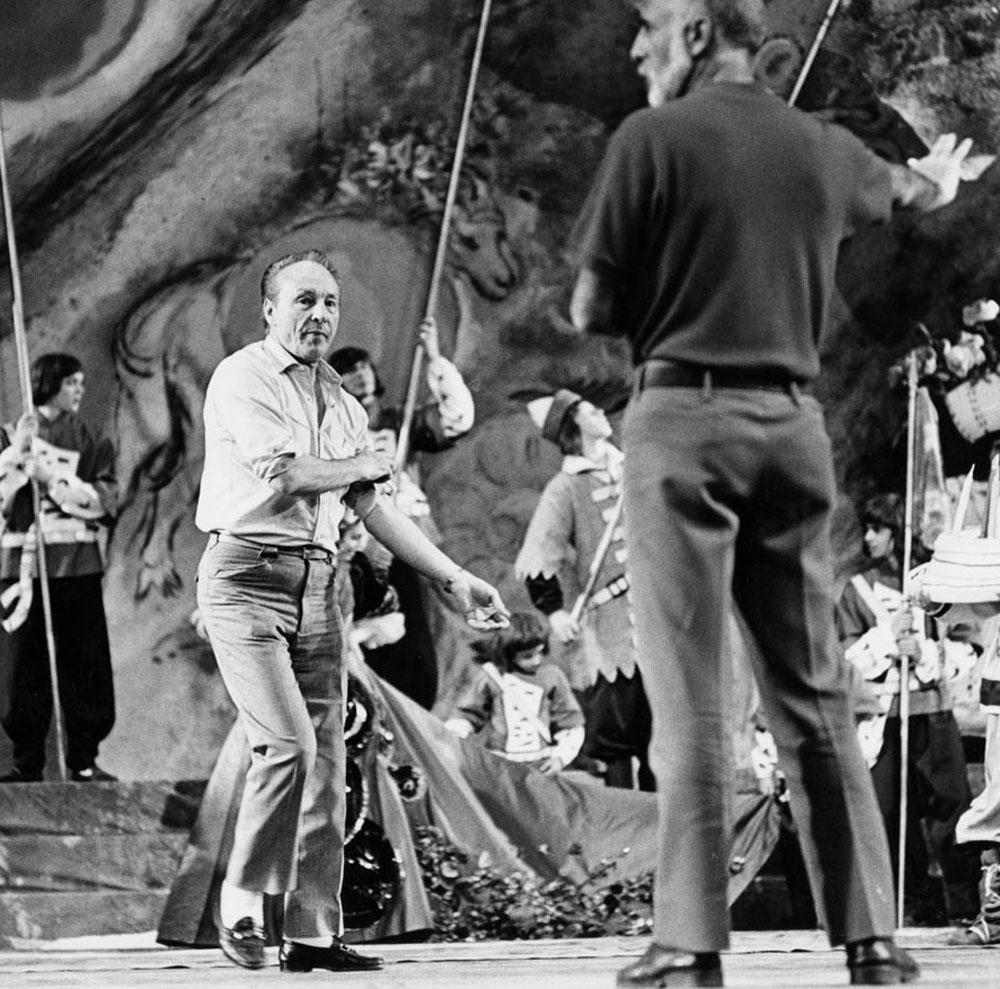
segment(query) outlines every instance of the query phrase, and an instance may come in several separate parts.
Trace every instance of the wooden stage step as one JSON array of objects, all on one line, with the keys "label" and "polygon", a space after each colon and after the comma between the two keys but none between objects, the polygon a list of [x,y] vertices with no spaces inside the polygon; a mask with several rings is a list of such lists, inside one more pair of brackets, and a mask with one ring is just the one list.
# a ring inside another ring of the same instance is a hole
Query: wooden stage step
[{"label": "wooden stage step", "polygon": [[0,784],[0,947],[14,939],[44,940],[100,934],[124,934],[155,929],[182,856],[205,784],[198,782],[145,782]]}]

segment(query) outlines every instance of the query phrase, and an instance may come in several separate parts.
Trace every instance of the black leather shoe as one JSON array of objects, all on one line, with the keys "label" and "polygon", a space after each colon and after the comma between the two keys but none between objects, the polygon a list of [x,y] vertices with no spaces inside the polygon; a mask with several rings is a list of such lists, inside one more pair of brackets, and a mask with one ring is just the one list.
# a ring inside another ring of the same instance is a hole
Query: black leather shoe
[{"label": "black leather shoe", "polygon": [[70,777],[72,781],[83,782],[98,782],[117,781],[118,778],[104,770],[95,764],[78,770],[71,770]]},{"label": "black leather shoe", "polygon": [[849,969],[851,985],[889,985],[916,981],[920,972],[919,965],[907,952],[900,948],[889,938],[872,938],[864,941],[854,942],[847,945],[847,964]]},{"label": "black leather shoe", "polygon": [[720,987],[724,985],[719,953],[694,953],[668,948],[652,943],[640,959],[620,971],[617,978],[616,986],[635,987]]},{"label": "black leather shoe", "polygon": [[243,917],[231,929],[219,924],[219,945],[224,954],[236,964],[249,969],[259,969],[265,966],[265,931],[249,917]]},{"label": "black leather shoe", "polygon": [[384,963],[382,957],[362,955],[336,937],[329,947],[317,947],[290,941],[284,941],[279,952],[279,966],[281,971],[298,972],[308,972],[318,968],[333,971],[357,971],[382,969]]}]

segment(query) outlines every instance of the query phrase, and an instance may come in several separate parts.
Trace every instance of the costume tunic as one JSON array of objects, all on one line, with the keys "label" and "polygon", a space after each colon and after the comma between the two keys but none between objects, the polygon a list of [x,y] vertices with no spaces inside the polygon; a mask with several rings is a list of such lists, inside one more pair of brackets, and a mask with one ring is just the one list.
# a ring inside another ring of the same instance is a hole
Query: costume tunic
[{"label": "costume tunic", "polygon": [[[516,576],[522,580],[540,577],[551,579],[569,573],[578,592],[583,590],[590,567],[621,492],[621,453],[609,445],[609,460],[605,467],[576,454],[564,456],[560,471],[546,485],[530,522],[514,565]],[[614,682],[619,672],[629,679],[635,672],[635,649],[625,577],[627,555],[622,524],[618,524],[594,585],[594,592],[607,599],[585,611],[581,622],[584,665],[582,682],[573,684],[578,688],[590,687],[601,673],[608,682]],[[555,592],[533,601],[544,613],[551,614],[565,605],[558,583]]]},{"label": "costume tunic", "polygon": [[[715,952],[728,945],[725,868],[729,806],[727,622],[734,598],[759,649],[754,661],[765,717],[778,745],[814,895],[833,944],[893,933],[893,895],[889,855],[872,784],[855,736],[846,668],[834,633],[829,518],[835,494],[831,451],[819,404],[792,385],[818,373],[817,343],[830,303],[838,245],[860,223],[890,216],[891,171],[847,132],[791,109],[757,83],[701,83],[689,95],[628,117],[613,137],[578,228],[579,264],[615,287],[613,331],[627,336],[640,371],[623,426],[625,519],[640,668],[654,717],[650,759],[661,793],[660,853],[654,897],[654,941],[693,952]],[[655,382],[656,360],[692,365],[701,387],[662,387]],[[698,368],[757,376],[744,387],[716,387]]]},{"label": "costume tunic", "polygon": [[[956,824],[972,799],[961,737],[952,709],[953,701],[943,660],[943,643],[921,634],[922,655],[913,661],[909,681],[910,728],[908,751],[911,783],[908,802],[906,894],[915,911],[923,908],[933,894],[928,887],[928,854],[920,819],[926,821],[928,834],[947,882],[960,885],[969,878],[965,863],[954,852]],[[847,583],[836,610],[837,630],[846,655],[873,689],[883,714],[874,720],[883,741],[876,758],[868,757],[887,833],[895,839],[899,832],[901,747],[899,705],[900,677],[896,662],[897,648],[891,629],[891,617],[903,604],[898,571],[887,563],[867,570]]]},{"label": "costume tunic", "polygon": [[[564,765],[572,762],[583,739],[584,717],[565,676],[556,666],[545,663],[532,673],[525,673],[517,669],[501,672],[492,664],[481,672],[457,706],[456,717],[468,722],[487,748],[515,761],[535,761],[552,752],[560,757]],[[566,736],[571,729],[582,729],[570,738]]]},{"label": "costume tunic", "polygon": [[[65,717],[68,769],[77,771],[93,767],[100,744],[114,726],[115,710],[111,662],[101,584],[104,569],[100,546],[106,524],[117,512],[117,488],[114,469],[115,453],[109,441],[95,441],[81,418],[68,412],[51,421],[39,413],[39,434],[57,471],[66,471],[87,488],[97,519],[82,519],[60,509],[41,485],[46,554],[61,701]],[[3,592],[6,631],[0,632],[2,725],[14,744],[14,767],[27,779],[41,778],[44,761],[45,740],[51,720],[52,699],[41,595],[35,560],[34,511],[29,483],[0,498],[3,524],[0,539],[0,588]],[[0,469],[5,485],[14,483],[18,453],[10,446],[13,426],[0,430]]]}]

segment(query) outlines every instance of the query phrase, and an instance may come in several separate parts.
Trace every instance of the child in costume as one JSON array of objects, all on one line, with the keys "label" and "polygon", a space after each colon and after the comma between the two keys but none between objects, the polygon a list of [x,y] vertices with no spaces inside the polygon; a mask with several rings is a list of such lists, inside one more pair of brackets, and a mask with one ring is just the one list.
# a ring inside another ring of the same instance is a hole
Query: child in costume
[{"label": "child in costume", "polygon": [[[906,889],[908,908],[915,917],[930,909],[924,919],[941,919],[942,906],[953,916],[968,916],[967,905],[974,902],[974,877],[970,874],[965,856],[955,852],[955,824],[969,805],[971,796],[959,727],[953,712],[952,671],[945,667],[943,643],[927,634],[927,620],[921,608],[906,606],[901,590],[900,546],[903,521],[902,501],[896,494],[882,494],[869,499],[861,512],[867,567],[847,584],[836,609],[836,625],[846,656],[878,701],[880,714],[859,724],[859,735],[867,757],[887,834],[892,842],[899,831],[900,781],[900,655],[908,656],[909,732],[908,758],[910,783],[908,804]],[[930,880],[924,827],[941,865],[948,897],[943,903]]]},{"label": "child in costume", "polygon": [[[366,653],[367,662],[378,674],[429,710],[434,703],[438,687],[438,666],[436,649],[428,609],[437,591],[410,566],[391,555],[376,542],[366,552],[377,570],[388,570],[388,579],[399,595],[400,611],[405,615],[406,633],[396,642],[372,645]],[[420,340],[426,354],[426,384],[432,400],[417,406],[405,442],[411,454],[434,454],[446,451],[471,430],[475,420],[474,399],[457,366],[441,354],[436,320],[429,317],[420,324]],[[349,346],[333,351],[327,360],[341,376],[343,388],[360,401],[369,418],[369,433],[373,449],[396,459],[405,410],[384,402],[384,389],[371,353],[361,347]],[[434,543],[441,540],[420,482],[418,463],[412,460],[394,476],[394,503],[417,524]]]},{"label": "child in costume", "polygon": [[479,675],[457,706],[456,714],[445,723],[459,738],[478,734],[486,747],[512,761],[529,762],[544,773],[557,773],[576,758],[584,739],[584,716],[567,680],[559,668],[543,659],[548,650],[548,635],[542,620],[532,613],[516,612],[510,616],[510,627],[496,634],[492,640],[476,644],[484,660]]},{"label": "child in costume", "polygon": [[971,483],[971,472],[959,503],[954,531],[938,537],[931,562],[913,573],[913,595],[940,623],[978,625],[990,631],[981,637],[987,644],[981,660],[980,706],[987,719],[984,758],[984,787],[956,824],[956,843],[979,852],[982,874],[979,887],[980,912],[971,925],[953,937],[952,943],[986,946],[1000,944],[1000,627],[995,619],[1000,613],[1000,480],[1000,467],[994,456],[986,500],[986,517],[980,530],[963,530]]},{"label": "child in costume", "polygon": [[[579,682],[575,682],[586,717],[586,736],[582,755],[606,766],[605,781],[609,786],[632,788],[634,784],[633,760],[637,760],[639,789],[656,789],[647,763],[652,718],[637,665],[628,593],[627,556],[620,514],[622,454],[610,441],[612,430],[603,411],[571,390],[561,389],[554,394],[528,402],[528,411],[544,438],[558,445],[563,457],[560,471],[548,482],[535,509],[514,565],[516,575],[524,581],[533,605],[547,617],[552,635],[562,644],[580,640],[584,666]],[[586,587],[592,566],[597,568],[591,594],[581,610],[565,599],[566,581],[579,593]]]},{"label": "child in costume", "polygon": [[[36,545],[36,528],[42,525],[60,697],[66,728],[66,767],[72,780],[82,782],[115,779],[96,763],[99,747],[115,723],[115,701],[111,659],[102,588],[103,563],[101,548],[118,507],[114,449],[110,441],[93,437],[78,412],[85,392],[83,368],[75,355],[48,352],[35,359],[30,372],[35,411],[0,429],[0,666],[0,722],[13,744],[14,770],[0,778],[0,782],[36,782],[42,779],[53,703]],[[41,519],[37,519],[29,477],[39,484]]]}]

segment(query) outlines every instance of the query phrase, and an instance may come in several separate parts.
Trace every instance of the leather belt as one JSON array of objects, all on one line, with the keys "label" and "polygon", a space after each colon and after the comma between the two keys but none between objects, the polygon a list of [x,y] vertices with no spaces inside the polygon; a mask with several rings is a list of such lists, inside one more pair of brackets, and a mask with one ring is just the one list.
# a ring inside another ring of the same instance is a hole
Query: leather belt
[{"label": "leather belt", "polygon": [[809,385],[806,380],[797,380],[772,370],[724,367],[711,367],[681,362],[653,359],[638,367],[635,387],[637,391],[659,387],[677,387],[762,390],[787,392],[794,395],[808,393]]},{"label": "leather belt", "polygon": [[216,542],[209,541],[209,546],[219,543],[245,546],[257,550],[262,558],[273,558],[278,555],[291,556],[305,560],[321,560],[332,564],[335,560],[335,553],[321,546],[305,544],[301,545],[285,545],[265,544],[226,532],[214,532],[210,535]]}]

